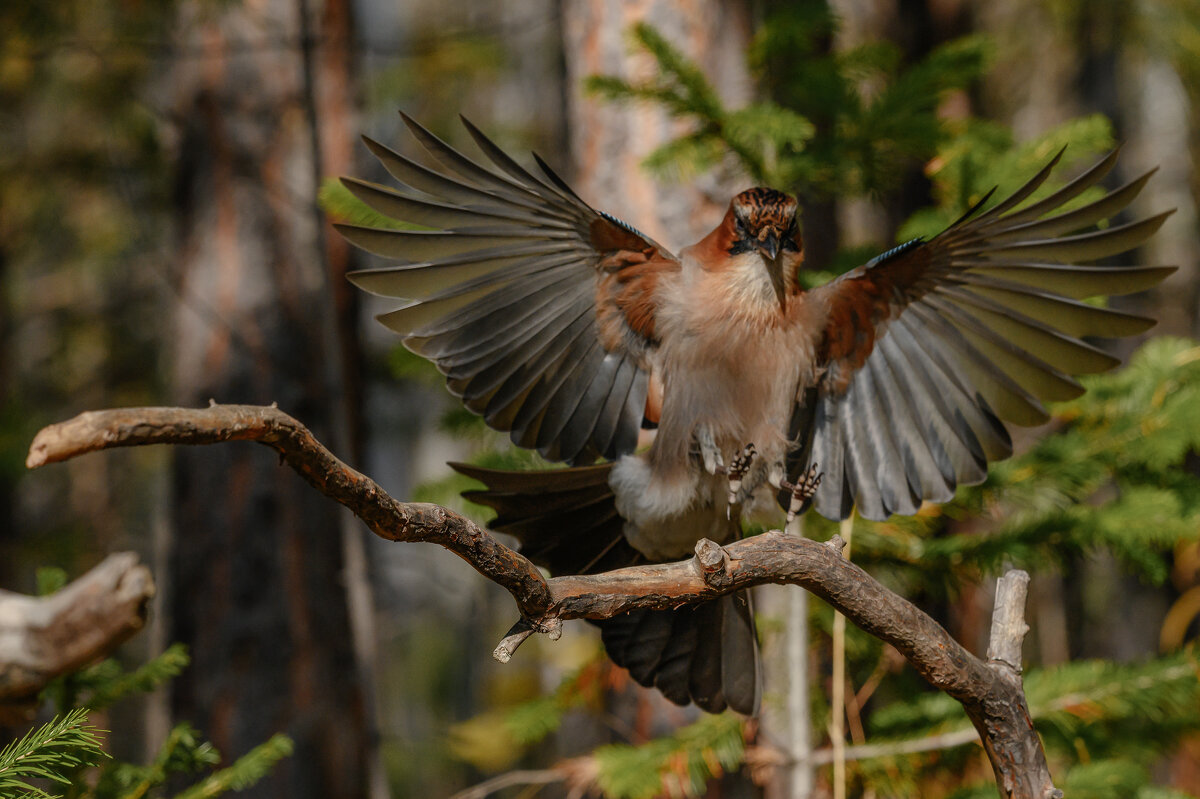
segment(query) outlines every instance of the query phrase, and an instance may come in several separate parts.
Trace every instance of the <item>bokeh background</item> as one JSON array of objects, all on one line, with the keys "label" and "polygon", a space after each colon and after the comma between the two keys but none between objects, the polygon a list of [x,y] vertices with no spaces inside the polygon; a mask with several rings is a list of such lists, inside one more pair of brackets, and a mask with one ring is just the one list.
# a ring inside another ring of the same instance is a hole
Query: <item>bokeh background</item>
[{"label": "bokeh background", "polygon": [[[370,317],[388,307],[351,292],[343,273],[371,264],[337,237],[328,220],[356,213],[334,179],[343,173],[385,180],[357,138],[360,133],[416,154],[395,110],[402,109],[454,143],[465,144],[461,112],[526,164],[535,149],[587,199],[677,250],[717,222],[732,192],[779,174],[802,191],[809,263],[829,265],[885,249],[922,224],[921,208],[957,209],[990,170],[1043,163],[1061,141],[1079,165],[1117,141],[1124,147],[1112,185],[1159,166],[1136,211],[1177,210],[1137,260],[1181,267],[1159,288],[1118,303],[1160,319],[1153,336],[1200,336],[1200,252],[1193,159],[1200,150],[1200,2],[1098,0],[832,0],[608,0],[69,0],[0,4],[0,586],[32,594],[37,568],[56,565],[75,577],[111,551],[134,549],[151,565],[160,589],[149,630],[122,649],[121,661],[136,665],[175,642],[188,645],[192,665],[158,692],[107,712],[111,749],[132,762],[150,759],[174,724],[187,719],[230,759],[283,730],[297,750],[246,795],[280,797],[445,796],[517,767],[537,770],[615,742],[637,744],[695,721],[598,666],[596,638],[580,623],[559,642],[531,641],[503,668],[489,654],[516,615],[510,599],[448,553],[427,545],[387,545],[253,444],[109,451],[29,473],[23,458],[35,430],[85,410],[117,406],[276,402],[395,496],[455,501],[444,461],[502,449]],[[1196,635],[1196,495],[1189,483],[1169,538],[1155,539],[1141,571],[1107,549],[1067,548],[1035,576],[1027,654],[1040,667],[1091,658],[1132,665],[1185,647]],[[1129,711],[1174,732],[1107,789],[1200,792],[1197,692],[1176,686],[1168,699]],[[742,140],[688,105],[635,98],[637,85],[684,86],[637,24],[644,23],[702,74],[723,108],[790,108],[792,116],[736,117],[762,134],[750,161],[727,146]],[[960,755],[855,772],[860,795],[968,795],[988,774],[970,745]],[[902,583],[962,641],[979,652],[999,555],[942,590]],[[724,779],[696,784],[714,796],[750,796],[771,788],[771,739],[740,728],[765,788],[753,782],[740,749]],[[813,608],[817,739],[827,722],[828,612]],[[527,704],[584,673],[604,688],[572,710]],[[885,651],[861,643],[859,685],[904,671]],[[1063,768],[1093,762],[1086,733],[1066,729]],[[852,115],[847,94],[821,91],[834,70],[864,107],[886,95],[895,105]],[[911,100],[886,94],[896,75],[932,62]],[[569,794],[560,782],[504,789],[512,796]],[[1191,387],[1169,367],[1155,372],[1164,393]],[[1164,469],[1194,472],[1197,455],[1187,446]],[[980,526],[968,519],[935,534],[969,535]],[[1181,370],[1192,350],[1182,343],[1168,355]],[[1113,728],[1107,740],[1137,738],[1136,728]],[[887,703],[923,691],[910,680]],[[1183,702],[1178,719],[1162,709]]]}]

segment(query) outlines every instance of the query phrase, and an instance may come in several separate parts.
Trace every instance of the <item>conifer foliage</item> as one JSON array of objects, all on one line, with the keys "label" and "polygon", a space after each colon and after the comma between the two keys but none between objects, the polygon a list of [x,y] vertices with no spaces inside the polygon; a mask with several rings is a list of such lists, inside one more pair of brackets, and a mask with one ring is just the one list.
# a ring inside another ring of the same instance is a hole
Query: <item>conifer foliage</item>
[{"label": "conifer foliage", "polygon": [[[221,769],[222,755],[187,722],[175,725],[149,765],[139,765],[114,759],[104,750],[105,733],[90,722],[90,714],[106,709],[123,698],[153,691],[181,673],[191,662],[185,647],[177,643],[139,667],[126,671],[115,658],[106,659],[58,678],[45,688],[41,696],[56,709],[56,717],[0,750],[0,797],[26,799],[135,799],[164,796],[168,779],[184,777],[193,784],[172,796],[176,799],[207,799],[249,787],[268,774],[277,762],[292,753],[292,742],[286,735],[277,734]],[[66,573],[56,568],[39,569],[37,581],[40,594],[51,593],[66,585]]]}]

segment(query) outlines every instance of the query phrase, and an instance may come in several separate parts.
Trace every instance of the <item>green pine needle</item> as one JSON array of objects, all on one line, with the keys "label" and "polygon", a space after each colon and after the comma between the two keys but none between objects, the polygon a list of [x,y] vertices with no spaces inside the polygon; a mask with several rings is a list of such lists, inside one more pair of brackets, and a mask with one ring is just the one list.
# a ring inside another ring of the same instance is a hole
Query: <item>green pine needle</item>
[{"label": "green pine needle", "polygon": [[160,685],[179,675],[191,662],[185,645],[176,643],[172,645],[161,654],[131,672],[119,674],[99,682],[94,686],[92,694],[85,704],[88,709],[95,710],[108,707],[118,700],[130,694],[151,692]]},{"label": "green pine needle", "polygon": [[558,729],[567,713],[571,710],[588,704],[594,704],[602,700],[603,690],[602,676],[609,666],[604,658],[598,657],[564,678],[553,694],[535,699],[518,705],[507,712],[504,719],[504,725],[515,742],[523,746],[529,746],[539,742]]},{"label": "green pine needle", "polygon": [[290,738],[282,734],[276,734],[267,741],[251,750],[228,767],[216,772],[195,785],[176,795],[175,799],[210,799],[230,791],[238,791],[252,786],[268,774],[277,762],[293,753],[294,746]]},{"label": "green pine needle", "polygon": [[71,775],[79,769],[96,764],[108,756],[102,749],[102,741],[97,735],[103,731],[88,724],[87,710],[80,708],[71,711],[35,729],[0,750],[0,796],[13,795],[20,790],[24,795],[47,799],[53,795],[29,784],[26,780],[39,778],[65,785],[71,784]]},{"label": "green pine needle", "polygon": [[597,782],[608,799],[649,799],[656,796],[696,796],[701,794],[708,780],[740,767],[744,757],[744,739],[741,719],[735,715],[727,714],[708,716],[665,737],[637,746],[621,744],[600,747],[593,753],[598,767]]}]

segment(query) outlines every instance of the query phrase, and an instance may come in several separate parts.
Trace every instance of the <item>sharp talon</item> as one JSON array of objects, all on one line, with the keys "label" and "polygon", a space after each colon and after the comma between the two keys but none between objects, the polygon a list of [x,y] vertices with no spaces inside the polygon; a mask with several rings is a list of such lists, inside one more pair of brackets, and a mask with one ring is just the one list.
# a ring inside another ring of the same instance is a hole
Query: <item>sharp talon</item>
[{"label": "sharp talon", "polygon": [[748,443],[739,454],[732,459],[727,471],[729,483],[729,505],[735,504],[741,489],[743,479],[750,467],[757,453],[754,443]]},{"label": "sharp talon", "polygon": [[793,521],[805,503],[813,497],[823,478],[823,473],[817,473],[818,465],[814,463],[799,476],[798,480],[795,484],[784,482],[780,484],[791,491],[791,498],[786,519],[789,523]]}]

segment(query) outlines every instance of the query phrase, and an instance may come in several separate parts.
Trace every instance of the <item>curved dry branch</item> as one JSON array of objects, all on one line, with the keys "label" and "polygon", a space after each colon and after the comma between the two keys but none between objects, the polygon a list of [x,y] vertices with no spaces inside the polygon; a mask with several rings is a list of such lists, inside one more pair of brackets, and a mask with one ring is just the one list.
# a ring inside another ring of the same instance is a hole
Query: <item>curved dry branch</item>
[{"label": "curved dry branch", "polygon": [[531,631],[556,633],[563,619],[606,618],[636,609],[670,608],[765,583],[792,583],[815,593],[867,632],[894,646],[928,682],[959,700],[980,735],[1004,796],[1016,799],[1046,799],[1062,794],[1055,788],[1023,694],[1019,669],[1020,644],[1024,634],[1024,573],[1012,573],[1001,583],[989,662],[970,654],[930,617],[842,557],[840,538],[824,544],[774,531],[723,547],[705,539],[698,543],[694,559],[671,564],[631,567],[602,574],[545,579],[531,562],[461,515],[435,505],[399,502],[327,451],[302,424],[276,408],[215,404],[206,409],[147,408],[94,411],[42,430],[34,440],[26,465],[33,468],[100,449],[151,444],[205,444],[236,440],[256,441],[272,448],[316,489],[353,510],[375,534],[392,541],[427,541],[445,546],[513,595],[522,617],[497,649],[498,657],[508,656]]},{"label": "curved dry branch", "polygon": [[149,602],[156,590],[149,571],[132,551],[112,554],[85,574],[54,593],[43,597],[33,597],[0,590],[0,724],[27,721],[36,710],[38,693],[54,678],[106,656],[144,626]]},{"label": "curved dry branch", "polygon": [[469,519],[436,505],[425,503],[401,503],[391,497],[374,481],[345,464],[321,444],[304,425],[274,406],[220,405],[214,403],[205,409],[165,408],[129,408],[85,412],[69,420],[43,428],[33,439],[25,465],[31,469],[102,449],[159,444],[211,444],[232,441],[253,441],[272,448],[315,489],[346,506],[365,522],[375,534],[387,540],[436,543],[454,552],[512,594],[523,614],[535,616],[550,603],[547,581],[530,561],[504,545]]}]

